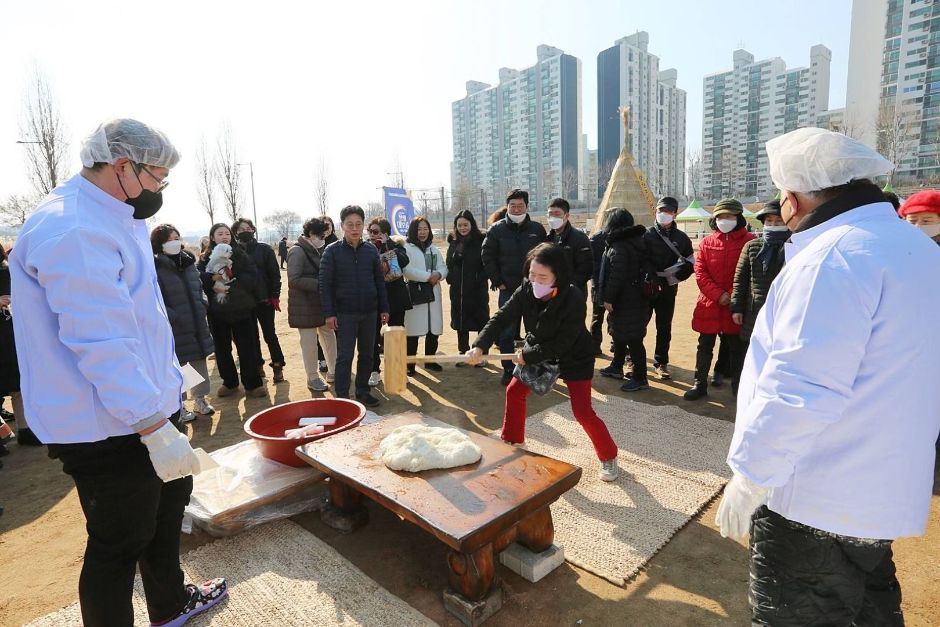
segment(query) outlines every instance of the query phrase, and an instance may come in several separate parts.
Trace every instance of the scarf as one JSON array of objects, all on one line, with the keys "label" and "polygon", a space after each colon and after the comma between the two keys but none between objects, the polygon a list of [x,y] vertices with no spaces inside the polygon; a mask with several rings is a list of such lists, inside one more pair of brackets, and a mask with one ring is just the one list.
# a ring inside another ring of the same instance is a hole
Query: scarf
[{"label": "scarf", "polygon": [[756,256],[756,260],[761,263],[764,273],[768,272],[771,267],[775,266],[784,244],[790,239],[791,233],[789,230],[780,232],[769,232],[765,231],[763,234],[763,244]]}]

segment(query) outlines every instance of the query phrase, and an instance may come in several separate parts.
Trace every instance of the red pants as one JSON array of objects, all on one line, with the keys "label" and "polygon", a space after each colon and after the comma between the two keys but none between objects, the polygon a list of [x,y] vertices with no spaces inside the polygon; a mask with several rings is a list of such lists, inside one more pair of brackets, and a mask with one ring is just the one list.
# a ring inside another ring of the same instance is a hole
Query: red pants
[{"label": "red pants", "polygon": [[[590,439],[600,460],[606,461],[617,457],[617,447],[604,423],[593,410],[591,399],[591,379],[566,382],[569,392],[572,409],[575,417]],[[504,441],[511,443],[522,443],[525,438],[526,398],[530,392],[529,388],[514,377],[509,384],[506,391],[504,416],[501,437]]]}]

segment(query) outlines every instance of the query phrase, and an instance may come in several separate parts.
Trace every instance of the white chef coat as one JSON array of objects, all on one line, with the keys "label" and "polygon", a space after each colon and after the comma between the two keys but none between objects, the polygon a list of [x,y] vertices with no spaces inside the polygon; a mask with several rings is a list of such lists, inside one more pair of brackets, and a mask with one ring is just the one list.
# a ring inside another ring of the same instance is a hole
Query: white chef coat
[{"label": "white chef coat", "polygon": [[175,355],[172,334],[157,281],[153,254],[145,222],[132,217],[133,209],[77,174],[50,193],[22,228],[10,259],[15,332],[24,407],[32,430],[45,443],[93,442],[135,432],[131,425],[155,423],[180,409],[182,377]]},{"label": "white chef coat", "polygon": [[940,306],[940,248],[900,220],[889,203],[876,203],[855,208],[805,231],[794,234],[786,249],[786,265],[773,283],[755,325],[740,382],[735,430],[728,458],[731,468],[759,485],[770,487],[768,507],[786,518],[833,533],[857,537],[887,539],[924,533],[932,490],[936,439],[940,428],[940,336],[935,327]]}]

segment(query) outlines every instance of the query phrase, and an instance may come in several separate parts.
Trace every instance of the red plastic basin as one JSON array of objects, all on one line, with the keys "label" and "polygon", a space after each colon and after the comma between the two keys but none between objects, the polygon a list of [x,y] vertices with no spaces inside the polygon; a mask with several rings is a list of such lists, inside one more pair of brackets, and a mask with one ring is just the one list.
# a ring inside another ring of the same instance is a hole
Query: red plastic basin
[{"label": "red plastic basin", "polygon": [[[302,445],[357,426],[365,416],[367,410],[361,403],[345,399],[311,399],[292,402],[275,406],[254,415],[245,422],[244,429],[247,434],[254,439],[263,457],[289,466],[303,467],[307,464],[295,455],[295,449]],[[335,425],[326,427],[323,433],[297,439],[284,438],[284,432],[288,429],[297,428],[301,417],[325,417],[334,416],[338,419]]]}]

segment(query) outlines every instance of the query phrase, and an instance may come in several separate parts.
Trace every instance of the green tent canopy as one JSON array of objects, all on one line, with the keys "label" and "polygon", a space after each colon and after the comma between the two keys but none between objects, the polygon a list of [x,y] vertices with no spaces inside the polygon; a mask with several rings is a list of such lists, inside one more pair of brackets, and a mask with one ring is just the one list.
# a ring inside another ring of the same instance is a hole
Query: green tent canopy
[{"label": "green tent canopy", "polygon": [[696,222],[710,219],[712,217],[709,212],[702,208],[701,204],[697,200],[693,200],[689,206],[676,217],[676,222]]}]

